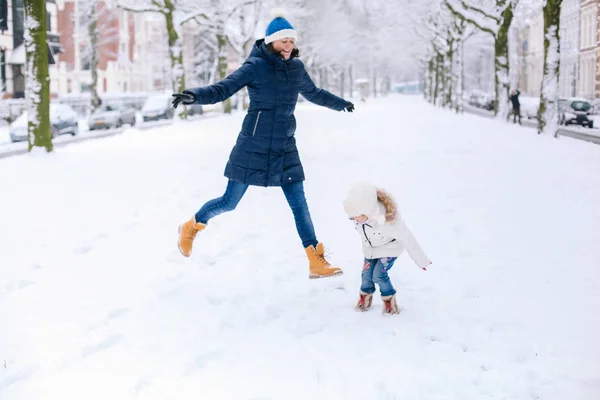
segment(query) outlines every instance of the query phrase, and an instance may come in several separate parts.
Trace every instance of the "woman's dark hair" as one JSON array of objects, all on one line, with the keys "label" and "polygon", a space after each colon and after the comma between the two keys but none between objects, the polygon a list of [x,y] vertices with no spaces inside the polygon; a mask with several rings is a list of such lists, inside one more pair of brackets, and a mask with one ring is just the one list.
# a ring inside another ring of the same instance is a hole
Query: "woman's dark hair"
[{"label": "woman's dark hair", "polygon": [[[292,51],[291,54],[290,59],[300,57],[300,53],[298,48],[295,47]],[[281,53],[274,49],[272,43],[268,43],[270,44],[267,44],[267,48],[274,54],[280,55],[279,54]]]}]

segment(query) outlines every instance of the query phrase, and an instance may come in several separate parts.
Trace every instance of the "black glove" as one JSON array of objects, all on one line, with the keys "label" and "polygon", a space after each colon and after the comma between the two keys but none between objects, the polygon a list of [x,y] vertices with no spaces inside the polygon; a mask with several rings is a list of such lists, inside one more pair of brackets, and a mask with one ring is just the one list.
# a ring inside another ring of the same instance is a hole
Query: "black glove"
[{"label": "black glove", "polygon": [[351,102],[347,102],[344,111],[353,112],[355,107],[354,108],[354,104]]},{"label": "black glove", "polygon": [[195,101],[195,97],[193,94],[187,93],[182,93],[180,94],[172,94],[172,96],[176,98],[172,101],[172,104],[175,109],[180,103],[187,104],[185,105],[193,104]]}]

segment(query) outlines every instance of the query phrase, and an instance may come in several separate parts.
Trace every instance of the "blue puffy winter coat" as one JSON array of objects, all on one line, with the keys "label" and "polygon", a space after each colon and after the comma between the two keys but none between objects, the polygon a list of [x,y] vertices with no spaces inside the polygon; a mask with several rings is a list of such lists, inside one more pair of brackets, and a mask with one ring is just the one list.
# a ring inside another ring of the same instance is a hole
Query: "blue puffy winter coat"
[{"label": "blue puffy winter coat", "polygon": [[225,100],[244,87],[248,87],[250,104],[240,132],[225,169],[225,176],[231,180],[255,186],[276,186],[305,180],[305,176],[298,152],[294,135],[296,128],[294,112],[299,92],[310,102],[339,111],[344,109],[347,102],[325,90],[316,87],[307,73],[302,62],[296,58],[285,60],[270,51],[261,39],[256,42],[250,55],[241,67],[223,80],[210,86],[186,90],[183,92],[193,94],[197,104],[214,104]]}]

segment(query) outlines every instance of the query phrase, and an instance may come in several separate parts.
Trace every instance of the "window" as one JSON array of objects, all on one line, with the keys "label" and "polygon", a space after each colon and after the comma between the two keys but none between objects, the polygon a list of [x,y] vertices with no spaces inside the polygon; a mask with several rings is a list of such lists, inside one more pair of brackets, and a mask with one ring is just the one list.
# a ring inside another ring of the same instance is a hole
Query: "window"
[{"label": "window", "polygon": [[587,32],[588,36],[587,43],[587,47],[591,46],[592,45],[593,27],[593,23],[592,16],[589,12],[588,14],[588,21]]},{"label": "window", "polygon": [[13,83],[13,98],[25,98],[25,78],[22,73],[20,65],[12,65]]},{"label": "window", "polygon": [[590,14],[588,13],[586,16],[587,21],[586,28],[586,47],[589,47],[591,43],[592,25],[592,19]]},{"label": "window", "polygon": [[52,22],[52,15],[48,10],[46,13],[46,30],[47,32],[51,32]]},{"label": "window", "polygon": [[6,59],[5,50],[0,50],[0,91],[5,93],[6,89]]},{"label": "window", "polygon": [[17,49],[16,48],[23,43],[24,39],[23,35],[24,35],[24,0],[13,0],[12,6],[13,28],[13,48]]},{"label": "window", "polygon": [[589,16],[586,12],[583,17],[582,45],[583,48],[588,47],[589,24]]},{"label": "window", "polygon": [[0,31],[4,31],[8,30],[8,1],[6,0],[0,0]]}]

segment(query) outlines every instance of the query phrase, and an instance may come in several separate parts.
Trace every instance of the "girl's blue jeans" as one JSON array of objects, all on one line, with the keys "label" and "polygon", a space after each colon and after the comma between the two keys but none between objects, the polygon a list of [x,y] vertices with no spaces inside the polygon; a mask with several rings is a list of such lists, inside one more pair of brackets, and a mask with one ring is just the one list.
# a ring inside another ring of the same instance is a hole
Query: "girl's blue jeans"
[{"label": "girl's blue jeans", "polygon": [[[302,181],[283,185],[281,187],[294,216],[296,227],[304,248],[312,245],[316,247],[318,243],[305,196]],[[222,213],[234,210],[246,192],[249,185],[229,180],[225,192],[221,197],[208,201],[195,215],[196,222],[207,224],[209,220]]]},{"label": "girl's blue jeans", "polygon": [[375,284],[379,285],[381,296],[389,296],[394,295],[396,291],[393,286],[388,275],[388,272],[392,267],[397,258],[398,257],[383,257],[385,258],[373,259],[364,259],[362,274],[362,281],[360,290],[365,293],[372,294],[376,291]]}]

